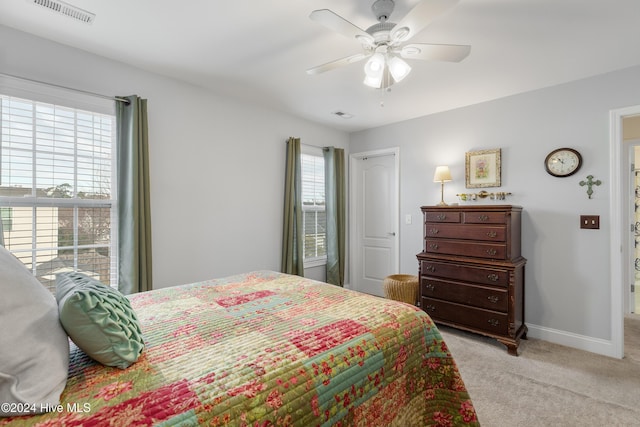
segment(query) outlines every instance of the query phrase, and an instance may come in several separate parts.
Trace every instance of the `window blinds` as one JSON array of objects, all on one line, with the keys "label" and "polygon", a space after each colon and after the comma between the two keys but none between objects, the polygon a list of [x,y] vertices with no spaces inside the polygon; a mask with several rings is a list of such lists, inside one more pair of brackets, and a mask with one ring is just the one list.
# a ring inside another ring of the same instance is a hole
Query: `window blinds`
[{"label": "window blinds", "polygon": [[3,212],[4,245],[27,265],[41,282],[53,290],[55,285],[55,274],[66,271],[80,271],[109,284],[115,283],[116,277],[113,244],[114,229],[116,225],[114,191],[114,160],[115,116],[20,98],[0,95],[1,130],[0,139],[0,206]]}]

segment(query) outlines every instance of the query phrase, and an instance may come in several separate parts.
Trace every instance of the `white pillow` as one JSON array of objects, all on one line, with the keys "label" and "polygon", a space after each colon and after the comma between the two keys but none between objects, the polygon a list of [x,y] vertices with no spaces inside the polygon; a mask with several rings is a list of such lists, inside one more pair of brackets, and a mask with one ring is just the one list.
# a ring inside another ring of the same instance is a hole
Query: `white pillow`
[{"label": "white pillow", "polygon": [[0,416],[10,416],[46,412],[51,407],[60,403],[60,396],[66,384],[69,364],[69,343],[67,335],[59,321],[56,299],[31,273],[27,268],[4,247],[0,246],[0,357],[0,409]]}]

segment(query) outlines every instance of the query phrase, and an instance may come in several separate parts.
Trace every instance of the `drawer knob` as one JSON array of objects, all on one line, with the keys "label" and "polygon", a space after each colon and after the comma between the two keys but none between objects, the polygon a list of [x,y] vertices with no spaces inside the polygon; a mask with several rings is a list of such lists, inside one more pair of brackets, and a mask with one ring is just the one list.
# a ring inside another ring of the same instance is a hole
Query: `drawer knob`
[{"label": "drawer knob", "polygon": [[499,298],[500,297],[494,296],[488,296],[487,298],[490,302],[494,303],[494,304],[498,302]]},{"label": "drawer knob", "polygon": [[491,326],[495,327],[499,325],[499,321],[495,319],[489,319],[488,322]]},{"label": "drawer knob", "polygon": [[486,233],[487,237],[492,238],[498,237],[497,236],[497,232],[493,231],[490,231]]},{"label": "drawer knob", "polygon": [[489,220],[489,216],[483,214],[484,215],[480,215],[478,218],[480,221],[485,222]]},{"label": "drawer knob", "polygon": [[435,266],[431,265],[427,265],[424,269],[432,273],[435,272],[436,269]]},{"label": "drawer knob", "polygon": [[438,244],[434,243],[431,243],[429,246],[429,248],[433,250],[437,250],[438,248]]},{"label": "drawer knob", "polygon": [[425,289],[431,291],[433,291],[435,289],[435,285],[431,283],[426,283],[425,285]]},{"label": "drawer knob", "polygon": [[487,277],[488,280],[495,282],[499,280],[499,275],[494,273],[490,274],[488,274]]},{"label": "drawer knob", "polygon": [[488,255],[495,256],[497,253],[496,249],[492,248],[488,249],[487,248],[486,252]]},{"label": "drawer knob", "polygon": [[429,234],[431,235],[435,235],[439,233],[439,229],[433,228],[429,230]]},{"label": "drawer knob", "polygon": [[435,217],[439,220],[442,221],[446,219],[447,218],[445,214],[439,214]]},{"label": "drawer knob", "polygon": [[433,312],[437,309],[436,308],[434,305],[426,305],[425,308],[427,310]]}]

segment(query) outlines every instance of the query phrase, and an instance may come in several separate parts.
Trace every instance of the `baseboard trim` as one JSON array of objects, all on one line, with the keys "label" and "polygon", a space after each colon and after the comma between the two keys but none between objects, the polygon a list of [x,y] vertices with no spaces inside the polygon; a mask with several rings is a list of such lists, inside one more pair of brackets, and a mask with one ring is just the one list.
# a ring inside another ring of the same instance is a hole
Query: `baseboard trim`
[{"label": "baseboard trim", "polygon": [[527,323],[528,331],[527,336],[533,338],[539,339],[557,344],[582,350],[614,358],[619,358],[611,341],[582,335],[531,324]]}]

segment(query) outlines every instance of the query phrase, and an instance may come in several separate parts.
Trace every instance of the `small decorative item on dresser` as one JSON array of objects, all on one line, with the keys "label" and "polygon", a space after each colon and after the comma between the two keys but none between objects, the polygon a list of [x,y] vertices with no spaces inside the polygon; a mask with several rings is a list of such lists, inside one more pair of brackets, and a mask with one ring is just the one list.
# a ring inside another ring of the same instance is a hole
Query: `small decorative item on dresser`
[{"label": "small decorative item on dresser", "polygon": [[521,338],[526,338],[527,328],[524,321],[524,272],[526,261],[521,255],[521,207],[508,205],[472,205],[474,206],[421,207],[424,217],[424,251],[417,255],[419,263],[420,297],[421,308],[430,315],[435,322],[492,337],[507,346],[509,354],[516,355]]},{"label": "small decorative item on dresser", "polygon": [[414,275],[402,274],[397,274],[395,275],[391,275],[385,278],[383,282],[384,293],[386,298],[415,305],[418,300],[418,277]]},{"label": "small decorative item on dresser", "polygon": [[468,193],[456,194],[460,199],[462,201],[475,201],[479,199],[483,199],[488,198],[491,200],[505,200],[507,196],[513,195],[511,192],[492,192],[490,193],[484,190],[477,193]]}]

